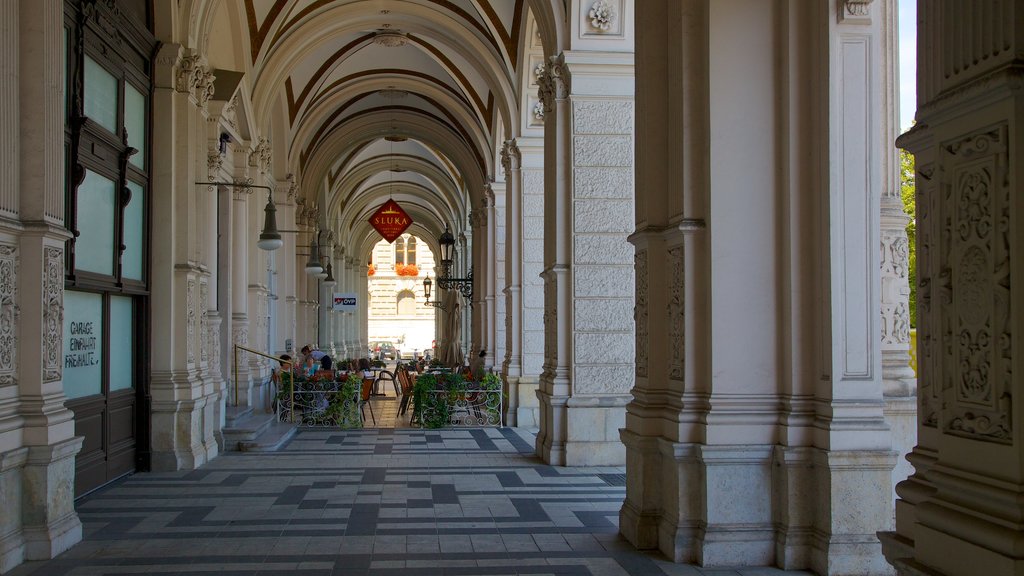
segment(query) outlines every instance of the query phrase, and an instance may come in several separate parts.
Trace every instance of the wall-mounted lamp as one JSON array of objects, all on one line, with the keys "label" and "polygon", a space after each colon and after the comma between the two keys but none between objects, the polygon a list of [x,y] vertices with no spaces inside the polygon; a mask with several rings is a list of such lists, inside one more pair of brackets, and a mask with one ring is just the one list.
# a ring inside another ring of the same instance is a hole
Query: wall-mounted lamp
[{"label": "wall-mounted lamp", "polygon": [[423,285],[425,297],[424,305],[435,307],[447,311],[448,309],[441,300],[433,301],[430,300],[431,290],[433,283],[429,275],[423,280]]}]

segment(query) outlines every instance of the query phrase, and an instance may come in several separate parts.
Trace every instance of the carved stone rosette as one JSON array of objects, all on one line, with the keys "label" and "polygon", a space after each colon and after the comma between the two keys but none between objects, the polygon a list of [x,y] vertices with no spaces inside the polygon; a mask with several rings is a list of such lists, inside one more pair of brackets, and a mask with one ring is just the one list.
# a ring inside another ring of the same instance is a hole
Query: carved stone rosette
[{"label": "carved stone rosette", "polygon": [[17,362],[16,329],[20,314],[17,296],[18,255],[16,246],[5,244],[0,244],[0,386],[7,386],[17,382]]},{"label": "carved stone rosette", "polygon": [[1012,443],[1011,382],[1012,313],[1010,298],[1010,207],[1011,195],[1008,172],[1008,126],[1003,126],[970,135],[941,147],[944,158],[941,210],[943,226],[940,259],[940,290],[948,294],[949,306],[942,307],[943,428],[947,433],[1000,443]]},{"label": "carved stone rosette", "polygon": [[634,255],[635,277],[635,302],[634,310],[635,332],[635,373],[637,377],[648,377],[648,350],[649,346],[648,339],[649,330],[648,323],[648,290],[649,284],[647,254],[647,250],[640,250]]},{"label": "carved stone rosette", "polygon": [[57,247],[49,246],[44,249],[44,290],[43,299],[44,303],[43,320],[45,328],[42,345],[43,353],[43,378],[45,382],[50,382],[60,380],[62,376],[61,353],[63,338],[63,309],[64,275],[63,250]]},{"label": "carved stone rosette", "polygon": [[597,0],[592,6],[588,13],[588,20],[593,28],[601,32],[609,32],[612,28],[615,22],[617,15],[617,11],[614,4],[606,0]]},{"label": "carved stone rosette", "polygon": [[669,377],[676,380],[682,380],[684,376],[684,323],[685,319],[684,298],[684,255],[682,246],[677,246],[668,251],[668,262],[671,279],[669,287],[668,315],[669,321],[670,366]]}]

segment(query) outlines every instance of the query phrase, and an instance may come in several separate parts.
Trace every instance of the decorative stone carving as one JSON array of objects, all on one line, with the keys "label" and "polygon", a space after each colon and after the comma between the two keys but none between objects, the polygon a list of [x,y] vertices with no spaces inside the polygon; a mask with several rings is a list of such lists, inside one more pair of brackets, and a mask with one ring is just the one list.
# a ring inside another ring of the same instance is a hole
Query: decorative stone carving
[{"label": "decorative stone carving", "polygon": [[16,330],[20,314],[17,296],[18,255],[16,246],[5,244],[0,244],[0,386],[15,384],[17,380],[17,359]]},{"label": "decorative stone carving", "polygon": [[289,184],[286,197],[289,202],[295,200],[298,190],[298,183],[293,174],[289,174],[288,178]]},{"label": "decorative stone carving", "polygon": [[611,30],[618,13],[613,3],[606,0],[597,0],[592,6],[588,14],[589,21],[592,27],[603,32],[607,32]]},{"label": "decorative stone carving", "polygon": [[237,114],[238,94],[231,98],[224,107],[221,112],[221,116],[228,125],[236,129],[238,128],[237,119]]},{"label": "decorative stone carving", "polygon": [[[243,324],[233,326],[232,331],[232,344],[240,346],[248,346],[248,326]],[[240,363],[245,361],[248,353],[241,349],[238,353],[238,358]]]},{"label": "decorative stone carving", "polygon": [[545,113],[544,104],[542,101],[537,101],[532,108],[532,113],[534,122],[539,123],[543,123],[545,117]]},{"label": "decorative stone carving", "polygon": [[[881,245],[881,270],[883,278],[894,278],[901,283],[906,281],[908,274],[909,252],[909,242],[905,235],[901,234],[895,235],[883,233]],[[882,343],[892,345],[909,343],[910,328],[910,319],[908,302],[901,300],[897,302],[882,302]]]},{"label": "decorative stone carving", "polygon": [[521,165],[521,153],[518,147],[516,140],[512,139],[504,142],[501,152],[501,160],[504,172],[507,178],[511,171],[518,169]]},{"label": "decorative stone carving", "polygon": [[203,365],[209,362],[209,331],[210,329],[208,320],[209,310],[209,284],[206,280],[200,282],[199,289],[199,295],[200,311],[202,315],[202,319],[200,335],[200,361]]},{"label": "decorative stone carving", "polygon": [[383,30],[378,32],[374,35],[373,40],[374,44],[389,48],[404,47],[408,42],[408,37],[402,32],[391,30]]},{"label": "decorative stone carving", "polygon": [[261,136],[249,156],[249,165],[258,169],[261,173],[265,173],[269,169],[272,157],[272,152],[269,140]]},{"label": "decorative stone carving", "polygon": [[546,67],[545,63],[542,61],[536,64],[532,71],[533,73],[533,79],[534,83],[539,83],[540,79],[543,75]]},{"label": "decorative stone carving", "polygon": [[685,339],[684,324],[685,320],[684,297],[684,258],[682,245],[668,250],[668,265],[670,277],[668,309],[669,325],[670,364],[669,376],[673,379],[682,380],[684,376],[684,349]]},{"label": "decorative stone carving", "polygon": [[551,57],[539,82],[538,95],[543,107],[543,111],[545,115],[553,111],[555,100],[563,100],[567,98],[570,92],[570,76],[562,55]]},{"label": "decorative stone carving", "polygon": [[184,93],[189,93],[196,101],[200,107],[205,107],[213,94],[215,77],[206,64],[206,60],[201,55],[194,53],[189,53],[182,56],[178,62],[178,70],[175,82],[176,91]]},{"label": "decorative stone carving", "polygon": [[973,134],[943,148],[948,159],[943,172],[943,213],[950,215],[943,221],[940,278],[945,306],[940,311],[943,324],[943,421],[947,432],[980,440],[1012,444],[1011,396],[1012,392],[1010,269],[1010,188],[1008,178],[1008,128],[1004,125],[995,129]]},{"label": "decorative stone carving", "polygon": [[843,0],[843,8],[847,16],[858,17],[867,17],[869,14],[871,4],[873,0]]},{"label": "decorative stone carving", "polygon": [[45,328],[42,345],[43,353],[43,376],[45,383],[60,380],[62,376],[61,355],[62,342],[64,277],[63,249],[51,246],[44,249],[44,282],[43,286],[44,316],[43,320]]},{"label": "decorative stone carving", "polygon": [[195,358],[197,313],[196,302],[196,283],[195,279],[188,279],[186,291],[186,336],[187,340],[186,347],[186,360],[188,364],[195,364]]},{"label": "decorative stone carving", "polygon": [[214,149],[208,152],[208,177],[210,181],[216,181],[220,176],[221,170],[223,169],[224,157],[218,150]]},{"label": "decorative stone carving", "polygon": [[249,195],[253,193],[253,189],[249,187],[253,184],[253,178],[234,178],[233,183],[240,186],[232,187],[232,195],[235,200],[243,201],[247,199]]},{"label": "decorative stone carving", "polygon": [[210,361],[211,370],[214,374],[221,375],[221,362],[220,357],[221,353],[220,330],[220,321],[210,323],[208,335],[209,343],[209,347],[211,351],[211,363]]},{"label": "decorative stone carving", "polygon": [[649,282],[648,273],[647,250],[638,250],[634,256],[635,276],[636,280],[635,287],[635,302],[634,310],[635,332],[635,373],[637,377],[647,377],[648,371],[648,286]]}]

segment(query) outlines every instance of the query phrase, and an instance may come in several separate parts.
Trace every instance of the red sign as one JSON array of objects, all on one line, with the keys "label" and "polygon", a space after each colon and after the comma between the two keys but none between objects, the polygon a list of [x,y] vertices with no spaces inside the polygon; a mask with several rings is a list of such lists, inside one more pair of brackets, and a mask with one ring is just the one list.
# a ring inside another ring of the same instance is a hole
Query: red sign
[{"label": "red sign", "polygon": [[413,223],[411,218],[394,200],[389,199],[372,215],[369,221],[372,227],[386,240],[391,244]]}]

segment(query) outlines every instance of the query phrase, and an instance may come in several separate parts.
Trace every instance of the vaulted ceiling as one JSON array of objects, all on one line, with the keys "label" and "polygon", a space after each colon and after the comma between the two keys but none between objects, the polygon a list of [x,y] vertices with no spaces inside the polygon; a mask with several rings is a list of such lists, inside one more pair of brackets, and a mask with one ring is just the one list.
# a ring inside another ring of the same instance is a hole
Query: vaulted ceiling
[{"label": "vaulted ceiling", "polygon": [[388,195],[397,199],[431,232],[449,224],[458,229],[495,174],[497,153],[504,139],[517,132],[521,115],[524,68],[535,64],[531,51],[540,52],[526,0],[232,0],[208,4],[210,26],[204,33],[212,65],[246,72],[254,121],[272,132],[276,167],[299,175],[300,193],[319,206],[324,222],[344,244],[362,245],[368,232],[361,224]]}]

